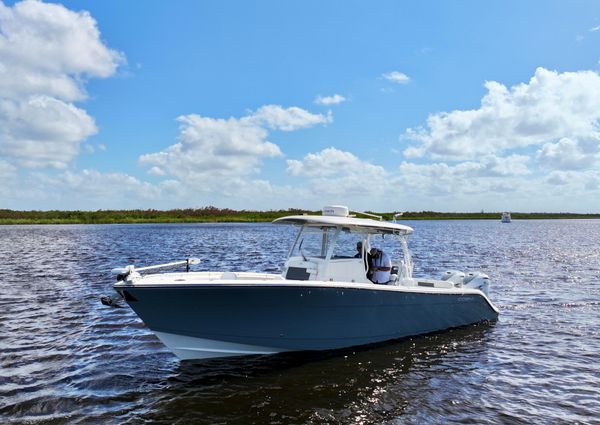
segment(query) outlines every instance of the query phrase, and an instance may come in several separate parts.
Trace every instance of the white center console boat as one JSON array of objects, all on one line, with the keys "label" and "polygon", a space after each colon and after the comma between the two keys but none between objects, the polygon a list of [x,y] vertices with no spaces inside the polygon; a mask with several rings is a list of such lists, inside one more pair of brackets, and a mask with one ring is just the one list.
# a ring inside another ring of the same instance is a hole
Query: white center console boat
[{"label": "white center console boat", "polygon": [[489,279],[484,273],[445,272],[440,279],[415,278],[412,273],[413,266],[407,240],[413,229],[402,224],[351,215],[347,207],[333,206],[323,208],[323,215],[298,215],[279,218],[274,223],[298,226],[299,230],[281,274],[224,271],[206,272],[189,272],[189,266],[199,260],[192,259],[167,265],[186,264],[188,272],[147,274],[163,266],[153,266],[137,269],[133,266],[115,270],[119,280],[113,287],[159,339],[181,359],[196,359],[307,350],[327,350],[375,343],[497,319],[498,311],[488,297]]}]

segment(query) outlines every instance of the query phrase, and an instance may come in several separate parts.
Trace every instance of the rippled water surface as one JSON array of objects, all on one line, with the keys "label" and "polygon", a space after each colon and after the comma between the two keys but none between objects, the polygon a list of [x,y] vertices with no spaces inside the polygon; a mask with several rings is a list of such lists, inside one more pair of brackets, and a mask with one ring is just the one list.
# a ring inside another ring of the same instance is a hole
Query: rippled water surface
[{"label": "rippled water surface", "polygon": [[129,308],[114,309],[100,305],[99,295],[112,294],[110,268],[128,264],[144,265],[197,256],[203,259],[197,270],[279,271],[294,235],[292,228],[267,224],[0,226],[0,418],[2,423],[275,423],[530,423],[597,423],[600,416],[600,220],[513,221],[510,225],[487,221],[406,222],[416,229],[411,241],[416,276],[438,275],[446,269],[482,270],[492,277],[491,298],[501,310],[499,321],[385,344],[367,349],[307,354],[292,354],[199,362],[179,362],[144,326]]}]

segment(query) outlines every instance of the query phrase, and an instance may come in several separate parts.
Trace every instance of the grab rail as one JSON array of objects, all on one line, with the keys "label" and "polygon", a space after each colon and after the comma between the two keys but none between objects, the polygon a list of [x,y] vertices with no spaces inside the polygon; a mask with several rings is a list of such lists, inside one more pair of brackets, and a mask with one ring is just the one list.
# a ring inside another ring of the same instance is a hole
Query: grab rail
[{"label": "grab rail", "polygon": [[118,281],[124,280],[131,274],[135,272],[139,272],[173,267],[182,265],[186,265],[186,272],[190,272],[190,266],[193,265],[198,264],[202,261],[198,258],[190,257],[185,260],[168,263],[137,268],[133,265],[129,265],[125,267],[115,268],[111,270],[112,274],[116,275]]}]

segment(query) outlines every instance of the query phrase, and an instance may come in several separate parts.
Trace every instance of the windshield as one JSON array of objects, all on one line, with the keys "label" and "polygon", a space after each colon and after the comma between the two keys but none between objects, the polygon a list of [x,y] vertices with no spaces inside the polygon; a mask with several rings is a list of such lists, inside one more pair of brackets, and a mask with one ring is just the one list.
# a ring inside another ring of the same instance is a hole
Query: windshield
[{"label": "windshield", "polygon": [[342,229],[333,244],[332,259],[349,258],[362,258],[362,251],[363,253],[362,245],[368,236],[364,234],[352,233],[346,229]]},{"label": "windshield", "polygon": [[303,228],[289,256],[301,256],[305,258],[311,257],[315,258],[325,258],[336,229],[331,227],[313,228],[309,227],[307,228]]},{"label": "windshield", "polygon": [[359,243],[369,247],[369,234],[351,232],[348,228],[324,227],[304,227],[301,231],[290,253],[290,256],[300,256],[304,258],[326,258],[331,251],[331,259],[350,258],[362,258],[363,251],[362,246],[358,246]]},{"label": "windshield", "polygon": [[370,241],[370,247],[379,249],[386,253],[394,262],[403,259],[403,248],[401,243],[399,243],[399,238],[394,235],[372,235]]}]

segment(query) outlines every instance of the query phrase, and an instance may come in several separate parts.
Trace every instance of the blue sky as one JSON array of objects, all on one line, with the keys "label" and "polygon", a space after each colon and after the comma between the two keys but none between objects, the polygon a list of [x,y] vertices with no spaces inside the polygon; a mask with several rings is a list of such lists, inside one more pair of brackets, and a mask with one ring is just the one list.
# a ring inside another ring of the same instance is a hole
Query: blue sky
[{"label": "blue sky", "polygon": [[600,4],[594,1],[414,2],[280,2],[118,1],[49,3],[26,1],[0,3],[0,182],[0,208],[29,209],[166,208],[214,206],[251,209],[316,208],[332,203],[349,204],[353,209],[469,211],[487,210],[599,212],[600,204]]}]

